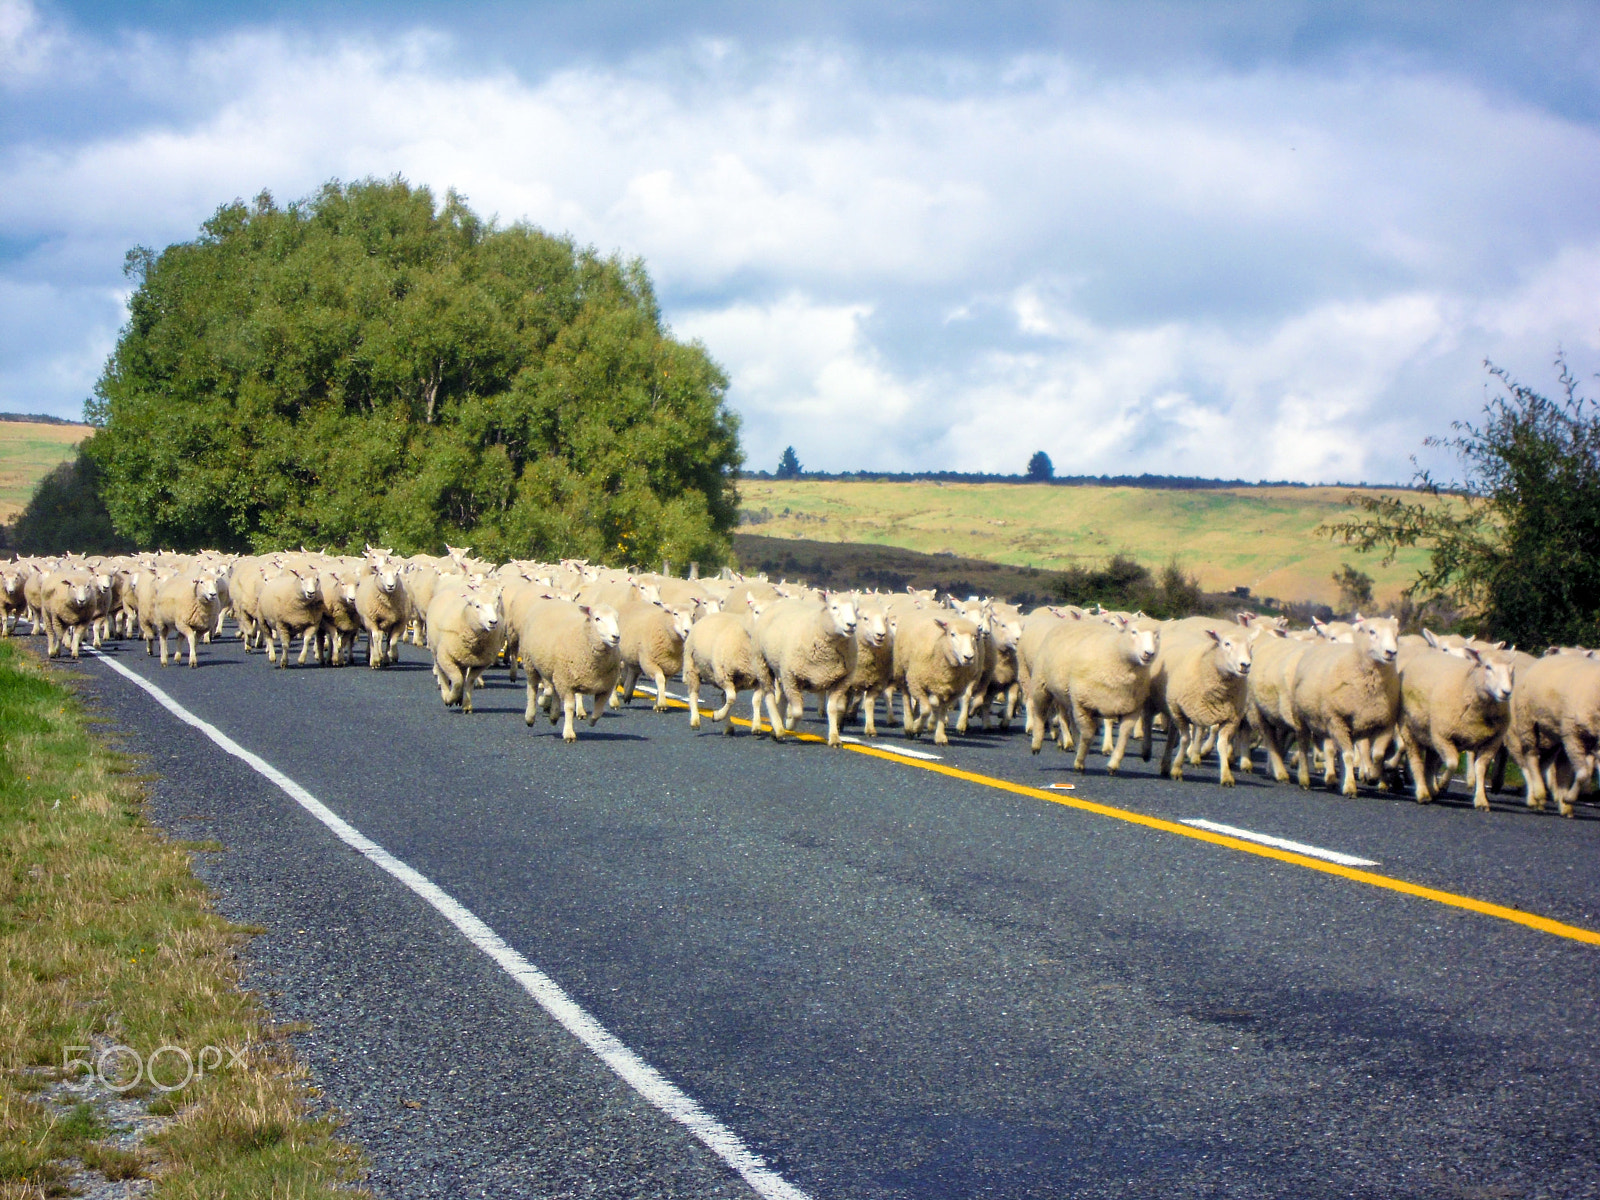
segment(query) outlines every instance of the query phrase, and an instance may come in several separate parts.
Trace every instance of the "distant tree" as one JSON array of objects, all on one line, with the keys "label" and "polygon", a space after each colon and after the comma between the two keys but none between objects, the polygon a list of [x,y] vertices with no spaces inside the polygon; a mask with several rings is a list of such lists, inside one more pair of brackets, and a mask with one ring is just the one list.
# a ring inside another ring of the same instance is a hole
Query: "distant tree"
[{"label": "distant tree", "polygon": [[779,479],[793,479],[801,475],[803,469],[793,446],[787,446],[782,455],[775,476]]},{"label": "distant tree", "polygon": [[669,337],[643,264],[606,258],[523,224],[496,229],[451,192],[443,202],[397,178],[326,186],[306,200],[280,208],[268,194],[220,207],[193,242],[129,253],[130,318],[86,408],[97,432],[89,451],[105,475],[104,497],[117,530],[143,546],[256,550],[304,543],[357,549],[368,540],[413,553],[466,543],[485,556],[582,557],[613,563],[724,562],[737,516],[738,419],[724,403],[727,378],[700,345]]},{"label": "distant tree", "polygon": [[1429,562],[1407,592],[1414,605],[1434,602],[1463,611],[1466,626],[1483,635],[1533,648],[1551,643],[1596,644],[1600,639],[1600,408],[1578,393],[1576,380],[1558,355],[1557,364],[1562,396],[1552,400],[1513,380],[1505,371],[1485,363],[1503,391],[1485,406],[1482,423],[1455,422],[1453,437],[1430,438],[1427,444],[1451,449],[1464,468],[1464,480],[1446,486],[1420,470],[1416,484],[1429,498],[1419,502],[1391,496],[1351,496],[1365,515],[1325,527],[1325,532],[1361,549],[1384,548],[1388,564],[1402,546],[1429,548]]},{"label": "distant tree", "polygon": [[134,548],[131,542],[117,534],[101,494],[99,471],[85,444],[80,445],[75,457],[59,464],[37,484],[27,506],[12,525],[6,539],[12,548],[23,554],[54,554],[70,551],[86,553],[124,553]]},{"label": "distant tree", "polygon": [[1333,574],[1333,580],[1339,588],[1341,611],[1348,614],[1370,609],[1373,604],[1373,577],[1346,563],[1342,563],[1340,569]]},{"label": "distant tree", "polygon": [[1025,477],[1028,481],[1043,482],[1051,480],[1054,474],[1053,464],[1050,458],[1043,450],[1034,453],[1028,463]]},{"label": "distant tree", "polygon": [[1125,554],[1118,552],[1098,567],[1071,566],[1061,575],[1056,588],[1057,598],[1067,603],[1082,606],[1098,604],[1110,609],[1137,610],[1161,619],[1172,619],[1197,614],[1204,609],[1204,595],[1196,578],[1185,573],[1176,558],[1169,561],[1157,578],[1147,567]]}]

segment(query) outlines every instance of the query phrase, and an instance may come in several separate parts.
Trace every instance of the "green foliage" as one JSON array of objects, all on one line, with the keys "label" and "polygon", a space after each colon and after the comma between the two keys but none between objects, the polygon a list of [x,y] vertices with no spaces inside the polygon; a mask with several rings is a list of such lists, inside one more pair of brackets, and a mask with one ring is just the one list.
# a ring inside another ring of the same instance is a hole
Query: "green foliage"
[{"label": "green foliage", "polygon": [[1196,578],[1185,573],[1176,559],[1169,561],[1158,578],[1146,567],[1125,554],[1115,554],[1097,569],[1075,565],[1063,573],[1057,585],[1057,596],[1063,602],[1079,606],[1098,604],[1110,609],[1141,612],[1160,619],[1172,619],[1196,614],[1204,608],[1204,595]]},{"label": "green foliage", "polygon": [[28,504],[7,533],[8,547],[24,554],[54,554],[69,551],[84,553],[123,553],[133,548],[129,540],[118,535],[100,493],[100,475],[87,441],[79,446],[75,457],[59,464],[38,483]]},{"label": "green foliage", "polygon": [[785,448],[775,474],[775,478],[784,480],[797,478],[803,473],[803,468],[797,456],[795,449],[792,445]]},{"label": "green foliage", "polygon": [[1030,481],[1037,482],[1047,482],[1053,479],[1054,474],[1053,463],[1045,451],[1039,450],[1032,455],[1027,465],[1025,478]]},{"label": "green foliage", "polygon": [[1383,546],[1391,559],[1401,547],[1426,546],[1431,556],[1407,594],[1415,602],[1458,607],[1467,614],[1466,625],[1482,635],[1534,648],[1552,643],[1595,644],[1600,638],[1600,410],[1577,392],[1576,381],[1561,358],[1557,360],[1562,395],[1553,401],[1516,382],[1502,369],[1486,364],[1504,390],[1485,406],[1483,423],[1454,422],[1455,437],[1430,439],[1428,444],[1451,448],[1465,468],[1465,482],[1446,488],[1422,471],[1417,477],[1421,490],[1436,497],[1446,490],[1461,492],[1464,502],[1451,506],[1412,502],[1396,497],[1351,497],[1366,515],[1324,527],[1326,532],[1364,550]]},{"label": "green foliage", "polygon": [[1371,576],[1348,563],[1341,563],[1340,569],[1332,574],[1332,579],[1339,589],[1341,610],[1347,614],[1371,609],[1374,602],[1373,589],[1374,580]]},{"label": "green foliage", "polygon": [[413,553],[468,543],[484,556],[579,557],[617,563],[650,563],[664,557],[713,565],[725,560],[737,512],[738,418],[723,403],[727,379],[701,347],[668,336],[642,263],[607,259],[522,224],[497,229],[480,221],[452,191],[440,207],[429,192],[398,179],[327,185],[315,196],[280,209],[268,194],[221,207],[193,242],[130,252],[131,317],[88,406],[112,522],[141,545],[259,549],[291,545],[358,547],[368,540]]}]

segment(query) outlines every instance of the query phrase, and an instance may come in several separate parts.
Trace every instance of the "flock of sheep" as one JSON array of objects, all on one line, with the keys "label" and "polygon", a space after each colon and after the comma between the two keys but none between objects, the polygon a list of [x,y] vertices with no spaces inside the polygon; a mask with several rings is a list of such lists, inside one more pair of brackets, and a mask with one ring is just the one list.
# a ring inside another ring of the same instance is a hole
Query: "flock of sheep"
[{"label": "flock of sheep", "polygon": [[[1252,769],[1251,748],[1262,745],[1274,778],[1309,787],[1314,769],[1354,797],[1359,780],[1387,789],[1407,777],[1418,801],[1433,800],[1465,759],[1477,808],[1502,784],[1507,757],[1522,770],[1528,805],[1542,810],[1552,794],[1563,816],[1595,773],[1600,726],[1600,661],[1583,649],[1552,647],[1541,657],[1463,637],[1401,636],[1393,618],[1360,618],[1297,632],[1258,614],[1160,621],[1136,614],[1047,606],[1026,613],[994,599],[940,600],[931,592],[843,593],[738,576],[692,579],[595,567],[582,562],[489,564],[451,547],[446,557],[396,555],[370,546],[362,557],[290,552],[240,558],[213,553],[31,559],[0,565],[0,635],[25,618],[47,636],[48,654],[79,653],[82,638],[140,637],[168,663],[170,634],[186,638],[190,665],[231,614],[248,653],[263,647],[270,662],[285,668],[297,637],[300,664],[348,665],[363,632],[371,669],[398,661],[403,641],[428,648],[442,701],[468,712],[484,671],[499,665],[526,672],[527,724],[542,710],[575,742],[575,721],[630,702],[641,679],[653,680],[657,710],[667,707],[667,679],[682,675],[692,723],[729,721],[740,692],[751,693],[750,727],[780,740],[793,731],[809,694],[818,698],[834,747],[846,722],[859,717],[874,738],[879,697],[891,719],[898,695],[904,734],[947,744],[949,723],[964,735],[973,721],[1008,730],[1020,707],[1034,754],[1048,736],[1074,755],[1080,771],[1097,733],[1114,774],[1136,735],[1147,759],[1157,726],[1167,731],[1160,772],[1175,779],[1214,752],[1222,785]],[[721,693],[721,706],[703,713],[702,685]]]}]

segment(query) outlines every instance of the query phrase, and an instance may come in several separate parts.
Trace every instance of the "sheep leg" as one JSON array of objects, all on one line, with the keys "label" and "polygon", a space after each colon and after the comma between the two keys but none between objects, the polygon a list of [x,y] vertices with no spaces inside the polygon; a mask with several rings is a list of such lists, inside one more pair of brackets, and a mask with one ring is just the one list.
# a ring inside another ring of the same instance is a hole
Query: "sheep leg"
[{"label": "sheep leg", "polygon": [[843,749],[843,743],[840,734],[840,726],[847,697],[846,692],[843,688],[837,688],[827,694],[825,703],[828,725],[828,746]]},{"label": "sheep leg", "polygon": [[775,741],[780,741],[788,734],[784,718],[779,712],[778,694],[779,684],[774,680],[771,685],[760,689],[760,694],[765,696],[766,705],[771,724],[772,735]]},{"label": "sheep leg", "polygon": [[1313,739],[1309,729],[1295,731],[1296,741],[1299,752],[1296,781],[1301,788],[1307,790],[1311,787],[1310,769],[1313,757]]},{"label": "sheep leg", "polygon": [[307,664],[308,656],[312,646],[314,635],[320,635],[320,627],[307,627],[303,633],[302,638],[302,648],[297,660],[298,665],[303,666]]},{"label": "sheep leg", "polygon": [[[690,656],[686,655],[682,676],[686,691],[690,713],[690,728],[697,731],[701,726],[700,698],[699,693],[700,681]],[[719,719],[714,713],[712,718],[714,722]]]},{"label": "sheep leg", "polygon": [[1101,743],[1100,754],[1105,755],[1111,755],[1113,748],[1113,718],[1101,718]]},{"label": "sheep leg", "polygon": [[667,693],[667,681],[665,673],[657,666],[654,672],[654,679],[657,692],[656,702],[654,706],[654,711],[659,712],[669,711],[670,706]]},{"label": "sheep leg", "polygon": [[[568,692],[561,696],[562,711],[564,718],[562,736],[564,743],[574,743],[578,740],[575,728],[575,718],[577,706],[577,697],[575,693]],[[599,696],[595,696],[597,710],[603,706]]]},{"label": "sheep leg", "polygon": [[[1569,731],[1563,735],[1563,749],[1571,771],[1571,782],[1557,797],[1558,809],[1563,818],[1574,816],[1573,804],[1592,773],[1592,758],[1578,733]],[[73,654],[76,659],[76,643]]]},{"label": "sheep leg", "polygon": [[538,708],[538,676],[530,670],[526,675],[526,703],[524,715],[525,724],[531,727],[536,723]]},{"label": "sheep leg", "polygon": [[195,630],[191,628],[184,631],[186,633],[189,650],[189,660],[188,665],[192,668],[197,667],[197,655],[196,634]]},{"label": "sheep leg", "polygon": [[738,688],[736,681],[728,680],[722,684],[724,699],[724,704],[711,715],[712,721],[729,721],[728,732],[732,732],[730,715],[737,700]]},{"label": "sheep leg", "polygon": [[1546,805],[1547,793],[1540,761],[1537,734],[1536,730],[1525,751],[1524,758],[1520,765],[1525,778],[1527,807],[1542,812]]},{"label": "sheep leg", "polygon": [[1412,776],[1414,796],[1418,803],[1430,803],[1434,798],[1429,777],[1424,749],[1409,729],[1402,727],[1400,738]]},{"label": "sheep leg", "polygon": [[[968,732],[971,708],[973,701],[973,691],[971,684],[962,694],[956,725],[958,733],[964,734]],[[940,730],[935,739],[936,744],[947,744],[939,740],[943,733],[943,715],[940,719]]]},{"label": "sheep leg", "polygon": [[1234,787],[1236,782],[1231,767],[1234,739],[1239,728],[1239,723],[1235,721],[1221,724],[1216,727],[1216,749],[1219,760],[1219,785],[1223,787]]},{"label": "sheep leg", "polygon": [[1129,742],[1140,722],[1125,715],[1120,721],[1114,750],[1107,766],[1108,774],[1115,775],[1119,770],[1126,753]]},{"label": "sheep leg", "polygon": [[1474,785],[1474,808],[1487,811],[1490,807],[1486,792],[1486,787],[1491,769],[1491,762],[1499,751],[1500,747],[1486,747],[1475,754],[1472,769]]},{"label": "sheep leg", "polygon": [[1069,700],[1071,705],[1072,721],[1076,736],[1077,747],[1074,763],[1074,769],[1081,773],[1085,771],[1085,763],[1089,748],[1089,739],[1095,727],[1094,715],[1088,708],[1075,700]]},{"label": "sheep leg", "polygon": [[1489,782],[1489,789],[1498,795],[1503,790],[1508,762],[1510,757],[1507,745],[1503,741],[1494,754],[1492,777]]},{"label": "sheep leg", "polygon": [[[763,730],[762,714],[763,690],[759,685],[751,691],[752,707],[750,725],[753,734],[760,734]],[[731,719],[725,731],[731,735],[734,731]]]},{"label": "sheep leg", "polygon": [[1048,693],[1041,687],[1035,690],[1031,687],[1027,699],[1027,707],[1029,724],[1027,730],[1030,737],[1030,750],[1034,755],[1040,754],[1045,734],[1048,697]]},{"label": "sheep leg", "polygon": [[929,695],[931,704],[930,715],[935,728],[934,741],[935,745],[944,746],[949,744],[946,729],[948,710],[953,698],[940,695],[936,696]]},{"label": "sheep leg", "polygon": [[[1158,775],[1168,776],[1175,781],[1182,781],[1186,745],[1191,735],[1191,724],[1185,716],[1175,712],[1169,714],[1167,733],[1163,755],[1158,768]],[[1151,722],[1146,725],[1146,743],[1153,739],[1150,733]]]},{"label": "sheep leg", "polygon": [[1430,782],[1432,791],[1437,796],[1445,793],[1458,768],[1461,751],[1446,738],[1436,736],[1433,740],[1433,748],[1440,760],[1441,766]]},{"label": "sheep leg", "polygon": [[867,737],[876,738],[877,734],[875,723],[876,693],[868,690],[863,696],[862,702],[864,711],[864,732]]},{"label": "sheep leg", "polygon": [[[74,661],[78,661],[80,657],[80,649],[82,637],[83,626],[80,624],[72,626],[71,639],[71,654]],[[1566,813],[1562,815],[1570,815]]]},{"label": "sheep leg", "polygon": [[[1343,771],[1341,791],[1346,797],[1356,797],[1358,793],[1356,780],[1357,754],[1349,726],[1339,721],[1333,721],[1330,728],[1331,737],[1327,739],[1336,745]],[[1330,752],[1330,766],[1332,766],[1332,757]]]},{"label": "sheep leg", "polygon": [[167,666],[169,662],[168,631],[164,625],[159,628],[158,638],[160,646],[160,662],[163,667]]}]

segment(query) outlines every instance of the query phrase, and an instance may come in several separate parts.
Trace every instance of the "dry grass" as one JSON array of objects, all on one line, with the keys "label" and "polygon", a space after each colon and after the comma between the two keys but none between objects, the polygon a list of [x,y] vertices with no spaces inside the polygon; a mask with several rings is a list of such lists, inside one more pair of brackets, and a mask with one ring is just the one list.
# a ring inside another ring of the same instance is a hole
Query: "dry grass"
[{"label": "dry grass", "polygon": [[0,522],[9,522],[25,507],[38,481],[57,465],[73,456],[77,444],[89,436],[93,429],[85,425],[57,425],[27,422],[0,421]]},{"label": "dry grass", "polygon": [[1174,490],[1043,485],[746,480],[740,485],[744,509],[771,517],[740,531],[765,536],[894,546],[926,553],[948,553],[1012,565],[1051,569],[1091,564],[1120,551],[1155,569],[1175,557],[1208,591],[1219,592],[1246,585],[1258,596],[1332,603],[1339,597],[1331,577],[1342,562],[1351,562],[1374,577],[1379,604],[1391,604],[1422,563],[1424,552],[1410,551],[1389,568],[1316,535],[1318,525],[1348,513],[1344,488],[1269,488]]},{"label": "dry grass", "polygon": [[[311,1117],[306,1079],[258,999],[240,989],[237,959],[245,934],[210,910],[204,888],[189,870],[189,848],[162,838],[143,818],[140,786],[127,759],[91,742],[77,701],[24,652],[0,643],[0,1197],[59,1194],[72,1158],[96,1167],[109,1177],[155,1176],[158,1197],[348,1196],[360,1164],[353,1150],[337,1142],[329,1119]],[[181,1090],[163,1094],[142,1084],[128,1095],[143,1095],[174,1118],[139,1151],[106,1144],[92,1119],[69,1120],[38,1094],[63,1073],[63,1047],[121,1042],[145,1054],[159,1046],[247,1048],[242,1065],[213,1071]]]}]

